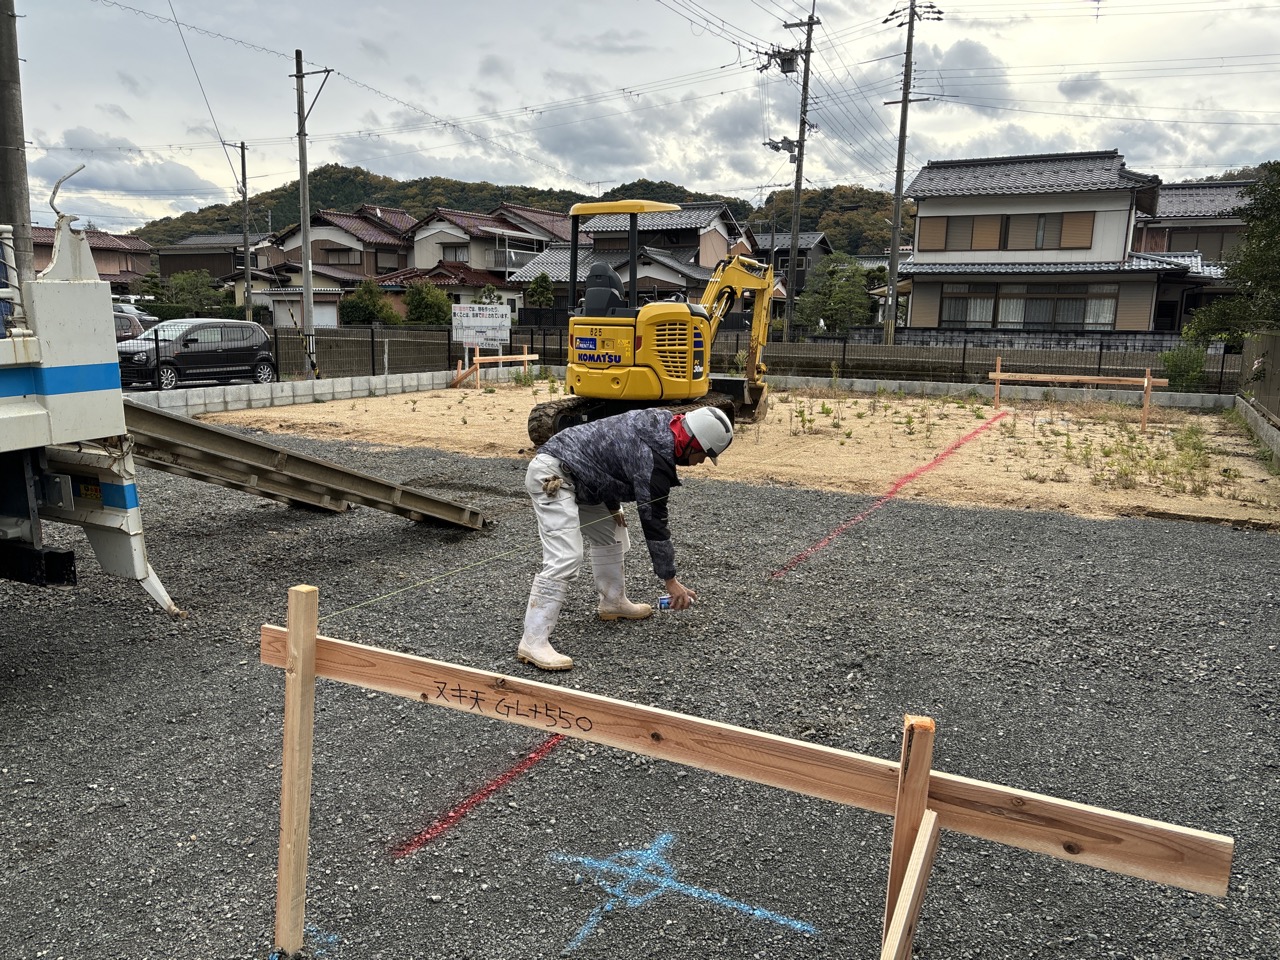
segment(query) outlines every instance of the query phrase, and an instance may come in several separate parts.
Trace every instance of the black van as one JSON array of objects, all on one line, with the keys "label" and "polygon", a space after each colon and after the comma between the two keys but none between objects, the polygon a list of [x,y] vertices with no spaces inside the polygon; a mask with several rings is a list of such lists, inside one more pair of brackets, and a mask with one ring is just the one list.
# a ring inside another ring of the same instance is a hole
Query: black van
[{"label": "black van", "polygon": [[250,321],[195,318],[162,321],[139,336],[117,344],[122,385],[146,384],[157,385],[164,390],[172,389],[181,382],[202,381],[230,382],[235,379],[249,379],[257,383],[276,382],[278,375],[270,337],[260,325]]}]

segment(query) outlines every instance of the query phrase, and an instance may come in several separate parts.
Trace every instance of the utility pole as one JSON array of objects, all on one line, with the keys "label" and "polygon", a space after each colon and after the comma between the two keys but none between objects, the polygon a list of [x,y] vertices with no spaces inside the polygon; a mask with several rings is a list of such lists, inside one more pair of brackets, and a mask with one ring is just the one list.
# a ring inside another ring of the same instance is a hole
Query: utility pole
[{"label": "utility pole", "polygon": [[[315,378],[319,380],[319,371],[315,359],[314,304],[308,175],[306,147],[306,121],[310,112],[305,103],[304,78],[302,50],[296,49],[295,56],[298,126],[299,158],[300,219],[303,275],[304,282],[302,327],[306,352]],[[328,69],[316,72],[323,73],[326,77],[316,95],[317,100],[330,73]]]},{"label": "utility pole", "polygon": [[806,26],[806,40],[804,50],[804,61],[797,147],[795,157],[796,169],[794,191],[783,335],[784,341],[788,340],[794,311],[796,264],[798,253],[804,150],[807,127],[807,111],[809,90],[813,27],[820,22],[814,15],[817,1],[813,0],[810,16],[804,22],[783,24],[787,29]]},{"label": "utility pole", "polygon": [[0,0],[0,222],[12,225],[15,262],[17,277],[6,278],[12,283],[34,280],[34,263],[31,227],[31,206],[25,154],[25,141],[18,51],[15,0]]},{"label": "utility pole", "polygon": [[249,204],[247,188],[247,170],[246,147],[245,141],[240,141],[241,161],[241,191],[242,197],[244,290],[243,295],[246,321],[253,321],[254,315],[251,293],[252,285],[251,252],[249,246]]},{"label": "utility pole", "polygon": [[[253,311],[250,294],[252,286],[252,280],[249,245],[249,209],[247,189],[247,172],[246,143],[242,140],[239,144],[241,159],[240,191],[242,199],[242,215],[243,271],[245,320],[253,321]],[[235,144],[225,144],[230,147]]]},{"label": "utility pole", "polygon": [[[897,151],[893,213],[888,270],[888,287],[889,311],[884,324],[884,345],[894,345],[898,314],[898,273],[901,239],[905,155],[912,72],[914,22],[919,19],[941,20],[942,12],[931,3],[920,4],[925,14],[918,12],[916,0],[909,0],[906,18],[907,35],[904,62],[904,72]],[[888,22],[902,14],[901,10],[894,10],[883,22]]]}]

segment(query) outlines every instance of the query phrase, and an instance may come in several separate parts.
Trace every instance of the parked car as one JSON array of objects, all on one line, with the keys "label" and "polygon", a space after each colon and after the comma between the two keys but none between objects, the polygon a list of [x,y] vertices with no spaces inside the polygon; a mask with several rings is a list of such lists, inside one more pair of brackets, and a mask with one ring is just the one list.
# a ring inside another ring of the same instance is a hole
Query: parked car
[{"label": "parked car", "polygon": [[141,335],[144,329],[139,319],[131,314],[117,312],[113,314],[115,326],[116,342],[129,340]]},{"label": "parked car", "polygon": [[122,385],[157,384],[164,390],[174,389],[180,382],[206,380],[229,382],[234,379],[251,379],[259,384],[277,381],[277,368],[270,337],[260,325],[250,321],[196,318],[163,321],[139,336],[117,344]]},{"label": "parked car", "polygon": [[132,304],[122,303],[113,303],[113,312],[116,316],[125,315],[135,317],[139,322],[144,330],[149,329],[160,322],[159,318],[144,311]]}]

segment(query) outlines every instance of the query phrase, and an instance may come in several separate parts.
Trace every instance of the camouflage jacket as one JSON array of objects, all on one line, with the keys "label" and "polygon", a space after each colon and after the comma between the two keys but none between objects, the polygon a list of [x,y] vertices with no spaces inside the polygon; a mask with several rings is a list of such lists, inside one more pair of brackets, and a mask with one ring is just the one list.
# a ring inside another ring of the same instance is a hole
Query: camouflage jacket
[{"label": "camouflage jacket", "polygon": [[629,412],[569,428],[557,433],[540,448],[538,452],[557,458],[570,473],[575,484],[575,499],[582,504],[603,504],[614,510],[623,502],[635,502],[656,575],[663,580],[676,576],[674,549],[669,532],[667,499],[670,488],[679,485],[675,461],[675,439],[670,427],[673,414],[665,409],[643,409]]}]

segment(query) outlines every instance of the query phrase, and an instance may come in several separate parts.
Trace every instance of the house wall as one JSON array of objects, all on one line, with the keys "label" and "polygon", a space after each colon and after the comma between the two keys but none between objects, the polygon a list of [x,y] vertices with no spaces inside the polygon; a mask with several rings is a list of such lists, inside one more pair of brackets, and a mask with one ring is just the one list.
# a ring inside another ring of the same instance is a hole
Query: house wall
[{"label": "house wall", "polygon": [[[145,275],[150,269],[149,255],[123,250],[90,247],[96,271],[101,275],[112,275],[130,271]],[[37,273],[46,268],[52,261],[53,248],[51,244],[33,243],[33,270]]]},{"label": "house wall", "polygon": [[[428,269],[435,266],[443,259],[442,249],[444,245],[472,244],[470,236],[456,226],[450,225],[430,224],[415,233],[411,265],[423,269]],[[469,254],[474,258],[478,252],[473,247]]]},{"label": "house wall", "polygon": [[191,271],[206,270],[213,277],[221,277],[243,268],[237,265],[234,253],[227,252],[173,253],[162,251],[158,254],[159,273],[162,278],[167,278],[179,273]]},{"label": "house wall", "polygon": [[[960,197],[928,198],[918,201],[915,238],[915,259],[920,262],[955,263],[974,262],[976,256],[985,263],[1048,261],[1060,262],[1121,261],[1128,252],[1133,220],[1129,193],[1121,191],[1098,191],[1089,193],[1003,197]],[[1085,249],[924,251],[920,236],[923,218],[938,217],[1078,212],[1091,211],[1095,212],[1091,246]]]},{"label": "house wall", "polygon": [[715,264],[726,257],[729,249],[729,240],[726,232],[717,225],[704,231],[699,238],[699,265],[710,268],[714,268]]}]

